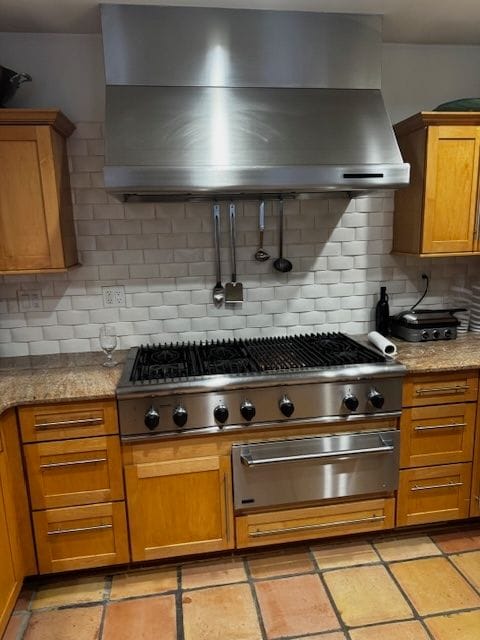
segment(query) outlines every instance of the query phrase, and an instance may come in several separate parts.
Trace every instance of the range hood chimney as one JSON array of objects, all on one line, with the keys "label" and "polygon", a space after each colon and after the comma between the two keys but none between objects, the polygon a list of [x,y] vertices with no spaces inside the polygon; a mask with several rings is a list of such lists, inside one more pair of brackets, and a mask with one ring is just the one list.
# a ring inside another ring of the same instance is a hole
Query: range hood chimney
[{"label": "range hood chimney", "polygon": [[381,20],[379,16],[252,10],[240,10],[103,4],[101,10],[106,76],[106,151],[105,182],[107,190],[123,200],[156,200],[288,194],[292,196],[332,190],[348,191],[402,187],[409,183],[409,165],[403,163],[380,92]]}]

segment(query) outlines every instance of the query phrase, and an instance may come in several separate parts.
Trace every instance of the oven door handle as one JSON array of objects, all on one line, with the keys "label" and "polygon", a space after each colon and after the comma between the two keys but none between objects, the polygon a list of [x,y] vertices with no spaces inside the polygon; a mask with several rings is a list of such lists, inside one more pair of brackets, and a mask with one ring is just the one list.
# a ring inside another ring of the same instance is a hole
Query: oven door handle
[{"label": "oven door handle", "polygon": [[250,452],[241,453],[240,457],[242,464],[249,467],[258,465],[301,461],[319,459],[344,457],[358,455],[374,454],[391,452],[395,449],[393,445],[385,445],[377,447],[355,449],[307,454],[303,454],[287,456],[281,456],[270,458],[259,458],[255,459]]}]

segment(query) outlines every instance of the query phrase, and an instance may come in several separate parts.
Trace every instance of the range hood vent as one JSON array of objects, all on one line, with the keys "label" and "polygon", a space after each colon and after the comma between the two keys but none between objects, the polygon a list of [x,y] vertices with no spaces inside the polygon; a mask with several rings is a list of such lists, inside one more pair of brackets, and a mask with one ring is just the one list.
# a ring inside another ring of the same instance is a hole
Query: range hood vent
[{"label": "range hood vent", "polygon": [[249,198],[258,195],[298,195],[335,190],[348,191],[402,187],[409,183],[409,165],[403,163],[380,92],[381,24],[379,16],[103,4],[101,8],[106,76],[106,153],[105,182],[107,190],[123,200],[157,200],[223,197]]}]

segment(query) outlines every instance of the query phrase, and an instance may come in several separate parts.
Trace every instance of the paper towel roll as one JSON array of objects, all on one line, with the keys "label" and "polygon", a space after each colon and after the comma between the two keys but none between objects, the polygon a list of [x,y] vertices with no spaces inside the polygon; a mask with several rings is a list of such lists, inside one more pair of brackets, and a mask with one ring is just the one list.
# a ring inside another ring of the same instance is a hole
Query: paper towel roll
[{"label": "paper towel roll", "polygon": [[384,354],[390,357],[394,357],[396,355],[397,351],[396,345],[376,331],[373,331],[368,334],[368,340],[380,350]]}]

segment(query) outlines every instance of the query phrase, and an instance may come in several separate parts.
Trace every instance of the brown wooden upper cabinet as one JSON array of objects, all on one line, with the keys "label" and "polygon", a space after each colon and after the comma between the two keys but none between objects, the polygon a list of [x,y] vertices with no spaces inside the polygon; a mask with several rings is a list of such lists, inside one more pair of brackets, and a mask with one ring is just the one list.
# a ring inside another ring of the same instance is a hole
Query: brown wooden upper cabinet
[{"label": "brown wooden upper cabinet", "polygon": [[66,144],[66,138],[74,131],[74,126],[59,110],[0,109],[0,273],[13,273],[62,271],[78,262],[74,227]]},{"label": "brown wooden upper cabinet", "polygon": [[471,255],[480,253],[479,227],[480,207],[479,200],[480,112],[421,112],[397,124],[394,128],[404,160],[411,164],[411,182],[409,187],[396,190],[395,197],[393,252],[424,256]]}]

